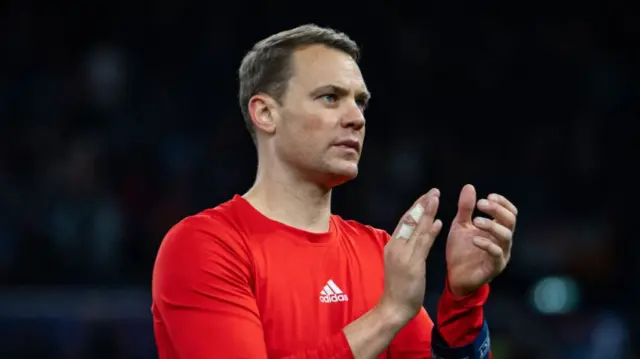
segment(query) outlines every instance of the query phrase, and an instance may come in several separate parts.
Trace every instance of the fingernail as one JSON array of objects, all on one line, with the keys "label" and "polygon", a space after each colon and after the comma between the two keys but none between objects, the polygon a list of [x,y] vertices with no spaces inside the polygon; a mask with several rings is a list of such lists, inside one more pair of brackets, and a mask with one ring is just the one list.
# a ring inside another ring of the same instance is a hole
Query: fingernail
[{"label": "fingernail", "polygon": [[490,194],[488,197],[489,199],[493,201],[497,201],[499,200],[499,196],[496,194]]},{"label": "fingernail", "polygon": [[478,205],[482,207],[487,207],[489,206],[489,202],[487,200],[483,199],[478,202]]},{"label": "fingernail", "polygon": [[410,215],[413,220],[417,222],[420,220],[424,212],[424,208],[422,205],[418,204],[416,204],[412,209],[410,212]]},{"label": "fingernail", "polygon": [[475,223],[478,225],[482,225],[486,223],[486,219],[479,217],[478,217],[474,219]]}]

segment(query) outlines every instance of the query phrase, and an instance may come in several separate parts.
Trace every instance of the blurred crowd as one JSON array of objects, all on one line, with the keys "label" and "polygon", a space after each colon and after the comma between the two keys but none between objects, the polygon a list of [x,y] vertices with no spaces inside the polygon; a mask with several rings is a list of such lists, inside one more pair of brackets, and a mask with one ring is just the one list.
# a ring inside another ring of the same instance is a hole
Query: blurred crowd
[{"label": "blurred crowd", "polygon": [[[181,218],[225,201],[251,186],[256,165],[255,150],[243,125],[236,98],[236,71],[243,54],[254,42],[274,32],[309,21],[346,31],[363,47],[362,71],[374,96],[367,117],[367,138],[359,178],[335,191],[335,213],[389,230],[412,201],[429,187],[438,186],[443,194],[441,218],[452,218],[458,193],[464,183],[474,183],[482,196],[496,191],[512,199],[521,210],[512,261],[507,271],[495,281],[487,313],[492,330],[495,359],[638,359],[632,338],[640,338],[640,290],[628,276],[640,269],[634,255],[640,246],[629,232],[630,215],[622,210],[627,200],[629,154],[634,136],[629,124],[638,121],[637,97],[640,92],[639,2],[619,0],[600,7],[531,3],[516,6],[503,1],[479,4],[469,1],[417,5],[343,4],[313,9],[313,16],[292,2],[243,4],[229,4],[228,10],[213,2],[101,3],[66,6],[12,0],[0,18],[0,304],[0,358],[16,359],[155,358],[148,293],[154,256],[164,233]],[[444,237],[440,240],[429,260],[427,309],[433,308],[444,279]]]}]

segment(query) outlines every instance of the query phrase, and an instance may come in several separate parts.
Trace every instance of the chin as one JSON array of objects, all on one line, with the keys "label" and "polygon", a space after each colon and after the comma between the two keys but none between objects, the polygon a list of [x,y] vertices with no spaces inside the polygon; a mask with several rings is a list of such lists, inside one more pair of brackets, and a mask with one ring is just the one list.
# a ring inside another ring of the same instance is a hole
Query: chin
[{"label": "chin", "polygon": [[352,180],[356,178],[358,174],[358,167],[357,163],[343,163],[332,165],[327,172],[327,177],[328,187],[331,188],[338,186]]}]

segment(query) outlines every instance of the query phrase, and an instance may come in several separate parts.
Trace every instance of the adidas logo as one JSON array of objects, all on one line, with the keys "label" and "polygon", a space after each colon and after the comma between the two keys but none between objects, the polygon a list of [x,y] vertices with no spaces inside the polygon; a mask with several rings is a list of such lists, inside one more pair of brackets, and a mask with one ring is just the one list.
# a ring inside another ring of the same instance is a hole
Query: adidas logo
[{"label": "adidas logo", "polygon": [[348,297],[346,293],[345,295],[342,290],[330,279],[326,284],[323,289],[320,293],[320,302],[324,303],[343,302],[348,301]]}]

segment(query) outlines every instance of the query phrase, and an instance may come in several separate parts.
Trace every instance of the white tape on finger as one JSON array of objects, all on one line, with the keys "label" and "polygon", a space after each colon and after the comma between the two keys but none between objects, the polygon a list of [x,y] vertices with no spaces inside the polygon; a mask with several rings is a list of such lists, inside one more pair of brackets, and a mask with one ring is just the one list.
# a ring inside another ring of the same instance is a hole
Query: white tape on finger
[{"label": "white tape on finger", "polygon": [[414,231],[416,226],[405,224],[403,223],[400,228],[396,237],[398,239],[404,239],[408,240],[412,235]]},{"label": "white tape on finger", "polygon": [[424,208],[422,205],[418,204],[416,204],[409,213],[411,217],[417,224],[419,222],[422,217],[422,216],[424,213]]}]

